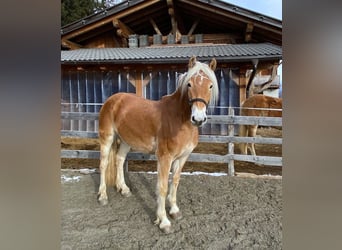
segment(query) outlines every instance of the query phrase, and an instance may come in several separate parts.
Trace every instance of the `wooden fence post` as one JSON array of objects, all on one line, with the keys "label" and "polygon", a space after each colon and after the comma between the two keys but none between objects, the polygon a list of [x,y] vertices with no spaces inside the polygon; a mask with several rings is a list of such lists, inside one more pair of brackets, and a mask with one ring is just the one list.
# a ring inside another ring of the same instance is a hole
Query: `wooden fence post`
[{"label": "wooden fence post", "polygon": [[[234,154],[234,143],[230,141],[229,140],[228,147],[228,154],[230,158],[229,157],[228,164],[228,176],[233,176],[235,175],[234,164],[234,160],[232,157]],[[229,124],[228,127],[228,136],[233,137],[234,137],[234,124]],[[234,108],[230,107],[229,106],[228,115],[234,116]]]}]

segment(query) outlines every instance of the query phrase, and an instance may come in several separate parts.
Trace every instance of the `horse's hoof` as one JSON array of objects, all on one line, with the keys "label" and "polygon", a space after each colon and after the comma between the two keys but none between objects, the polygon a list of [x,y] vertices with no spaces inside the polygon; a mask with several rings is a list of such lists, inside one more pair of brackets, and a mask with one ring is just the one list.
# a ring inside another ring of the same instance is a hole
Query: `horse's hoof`
[{"label": "horse's hoof", "polygon": [[174,220],[178,220],[182,218],[182,214],[179,210],[178,212],[171,214],[170,213],[170,217]]},{"label": "horse's hoof", "polygon": [[162,227],[164,228],[159,228],[161,229],[163,233],[168,234],[171,232],[171,226],[169,225],[167,226]]},{"label": "horse's hoof", "polygon": [[108,204],[108,199],[100,199],[98,200],[99,204],[103,206]]},{"label": "horse's hoof", "polygon": [[157,216],[157,218],[154,222],[155,225],[159,225],[160,230],[164,233],[167,234],[171,232],[171,225],[169,221],[162,223],[160,219]]},{"label": "horse's hoof", "polygon": [[130,190],[126,191],[121,191],[121,193],[125,198],[126,196],[126,198],[131,196],[132,194],[130,191]]}]

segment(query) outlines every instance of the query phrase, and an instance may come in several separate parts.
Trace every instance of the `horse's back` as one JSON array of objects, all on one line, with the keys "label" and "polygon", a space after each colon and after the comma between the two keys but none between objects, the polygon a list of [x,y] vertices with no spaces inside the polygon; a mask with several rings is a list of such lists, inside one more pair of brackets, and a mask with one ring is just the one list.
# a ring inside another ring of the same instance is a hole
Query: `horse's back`
[{"label": "horse's back", "polygon": [[130,93],[116,93],[108,98],[101,109],[100,114],[100,120],[102,116],[107,116],[110,112],[115,121],[119,119],[123,120],[142,117],[148,117],[150,112],[156,113],[157,107],[157,102],[145,99],[134,94]]},{"label": "horse's back", "polygon": [[[256,116],[262,115],[263,116],[282,116],[282,112],[281,111],[277,111],[257,110],[257,108],[263,109],[281,109],[282,107],[282,99],[280,98],[273,97],[260,94],[258,94],[246,99],[242,105],[241,115]],[[248,108],[252,108],[253,109],[248,109]]]}]

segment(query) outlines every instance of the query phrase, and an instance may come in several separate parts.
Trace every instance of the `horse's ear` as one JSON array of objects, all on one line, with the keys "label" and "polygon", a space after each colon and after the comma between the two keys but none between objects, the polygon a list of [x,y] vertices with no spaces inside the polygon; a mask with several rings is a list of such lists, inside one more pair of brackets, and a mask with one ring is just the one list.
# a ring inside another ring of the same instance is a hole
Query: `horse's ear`
[{"label": "horse's ear", "polygon": [[189,69],[193,67],[195,65],[196,61],[196,56],[192,56],[189,61],[188,67]]},{"label": "horse's ear", "polygon": [[216,60],[217,59],[213,58],[210,63],[209,65],[210,69],[213,69],[211,70],[215,71],[217,64]]}]

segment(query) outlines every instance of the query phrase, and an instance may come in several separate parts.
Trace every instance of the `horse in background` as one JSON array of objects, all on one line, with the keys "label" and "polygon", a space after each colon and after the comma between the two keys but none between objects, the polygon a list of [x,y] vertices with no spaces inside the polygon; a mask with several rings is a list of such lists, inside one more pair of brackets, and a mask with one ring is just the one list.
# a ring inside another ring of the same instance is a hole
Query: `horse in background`
[{"label": "horse in background", "polygon": [[[258,94],[248,98],[242,103],[240,111],[240,116],[255,116],[278,117],[282,117],[282,111],[273,109],[282,109],[282,98],[271,97],[269,96]],[[257,131],[258,125],[239,125],[239,136],[246,137],[255,137]],[[239,145],[241,154],[247,154],[247,143],[240,143]],[[256,156],[255,148],[253,143],[249,143],[251,144],[249,148],[252,155]]]},{"label": "horse in background", "polygon": [[191,57],[188,64],[188,71],[179,77],[177,89],[173,94],[164,96],[158,101],[148,100],[130,93],[117,93],[108,98],[102,107],[99,114],[100,167],[100,182],[98,196],[99,203],[103,205],[109,203],[106,191],[106,186],[116,186],[118,192],[125,196],[130,196],[131,192],[124,179],[123,165],[127,154],[130,150],[146,153],[155,153],[157,160],[157,208],[155,224],[165,233],[170,232],[171,224],[167,216],[165,208],[166,196],[168,192],[168,179],[171,167],[173,177],[167,198],[170,205],[169,215],[174,219],[181,218],[181,213],[176,203],[176,194],[182,168],[188,157],[198,143],[198,128],[207,122],[207,109],[209,104],[214,105],[218,97],[218,85],[214,71],[216,67],[216,60],[212,59],[209,65],[197,61],[195,57]]}]

